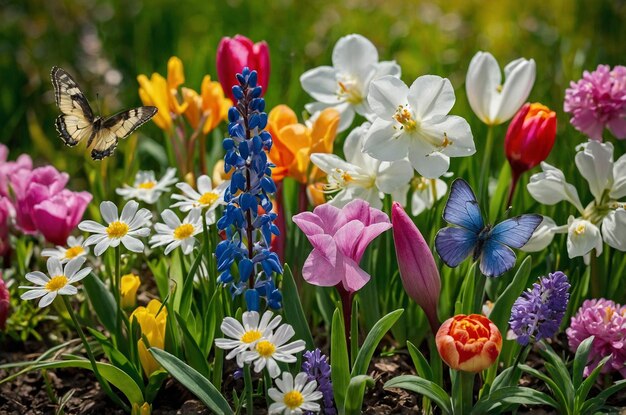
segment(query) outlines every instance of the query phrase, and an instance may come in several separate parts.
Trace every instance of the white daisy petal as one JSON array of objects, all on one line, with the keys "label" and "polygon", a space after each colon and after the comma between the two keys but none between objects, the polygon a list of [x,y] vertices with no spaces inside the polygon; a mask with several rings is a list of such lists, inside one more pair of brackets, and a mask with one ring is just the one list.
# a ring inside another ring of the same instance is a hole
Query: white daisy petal
[{"label": "white daisy petal", "polygon": [[103,201],[100,205],[100,209],[102,217],[105,222],[110,223],[118,220],[118,211],[117,206],[113,202],[109,201]]}]

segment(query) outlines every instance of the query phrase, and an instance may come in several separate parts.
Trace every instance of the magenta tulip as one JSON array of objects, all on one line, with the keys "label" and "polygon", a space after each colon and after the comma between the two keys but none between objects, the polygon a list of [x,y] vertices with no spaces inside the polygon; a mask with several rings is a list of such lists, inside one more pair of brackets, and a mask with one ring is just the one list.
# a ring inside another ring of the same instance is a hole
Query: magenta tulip
[{"label": "magenta tulip", "polygon": [[244,67],[248,67],[251,70],[256,70],[258,74],[258,84],[262,87],[263,93],[267,90],[270,72],[270,64],[269,49],[267,43],[263,41],[255,43],[246,37],[241,35],[237,35],[233,38],[223,37],[219,44],[216,57],[218,77],[223,89],[233,102],[237,101],[232,93],[232,87],[237,83],[236,78],[236,74],[241,72]]},{"label": "magenta tulip", "polygon": [[5,284],[1,274],[0,275],[0,330],[4,330],[6,326],[6,322],[10,312],[10,299],[9,292]]},{"label": "magenta tulip", "polygon": [[392,229],[400,274],[405,291],[424,311],[427,317],[433,333],[437,332],[440,324],[437,314],[437,309],[441,286],[440,275],[430,248],[417,227],[398,202],[394,202],[392,208]]}]

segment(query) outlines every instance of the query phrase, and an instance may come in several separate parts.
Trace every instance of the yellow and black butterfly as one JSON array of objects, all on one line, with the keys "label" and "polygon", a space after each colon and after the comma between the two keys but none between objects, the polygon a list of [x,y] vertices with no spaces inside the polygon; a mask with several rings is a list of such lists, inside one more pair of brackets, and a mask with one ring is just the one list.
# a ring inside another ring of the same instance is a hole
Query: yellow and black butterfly
[{"label": "yellow and black butterfly", "polygon": [[85,96],[73,78],[64,69],[54,66],[51,72],[52,82],[54,86],[56,103],[62,113],[57,118],[55,124],[57,130],[64,143],[69,146],[74,146],[83,140],[87,138],[87,149],[92,146],[91,157],[95,160],[100,160],[112,154],[119,140],[127,137],[140,126],[151,119],[157,112],[157,108],[152,106],[144,106],[120,112],[108,118],[103,118],[95,116]]}]

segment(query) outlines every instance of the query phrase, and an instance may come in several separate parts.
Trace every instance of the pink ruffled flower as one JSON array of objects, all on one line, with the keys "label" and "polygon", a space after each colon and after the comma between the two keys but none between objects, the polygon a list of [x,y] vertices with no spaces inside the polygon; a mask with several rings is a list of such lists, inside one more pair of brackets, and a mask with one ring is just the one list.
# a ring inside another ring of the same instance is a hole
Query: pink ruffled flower
[{"label": "pink ruffled flower", "polygon": [[8,148],[4,145],[0,144],[0,196],[9,196],[10,176],[14,174],[24,174],[28,172],[32,169],[32,160],[27,154],[23,154],[18,157],[16,161],[7,161],[8,157]]},{"label": "pink ruffled flower", "polygon": [[316,207],[313,212],[303,212],[293,217],[293,221],[303,231],[314,248],[306,260],[302,271],[304,279],[311,284],[321,286],[336,286],[341,283],[344,290],[350,293],[354,293],[363,287],[370,279],[370,275],[358,266],[365,250],[372,240],[391,227],[388,216],[380,210],[373,208],[365,201],[357,199],[345,205],[342,209],[326,204],[321,205]]},{"label": "pink ruffled flower", "polygon": [[92,197],[89,192],[74,192],[64,189],[70,177],[65,173],[59,173],[52,165],[33,169],[29,174],[19,174],[13,173],[10,177],[15,197],[16,225],[25,233],[33,234],[39,232],[50,242],[56,245],[64,245],[67,238],[80,221],[86,208]]},{"label": "pink ruffled flower", "polygon": [[580,343],[591,336],[595,336],[589,358],[588,364],[585,368],[584,375],[588,376],[604,357],[611,356],[601,371],[605,373],[618,370],[626,378],[626,306],[621,306],[612,301],[601,298],[601,299],[586,300],[571,321],[570,327],[566,330],[571,351],[576,351]]},{"label": "pink ruffled flower", "polygon": [[572,114],[571,123],[576,129],[587,135],[593,140],[602,141],[602,132],[605,127],[609,129],[613,135],[619,139],[626,139],[626,66],[616,66],[612,71],[609,65],[599,65],[597,69],[591,73],[584,71],[583,78],[576,82],[571,82],[566,94],[564,104],[564,111]]}]

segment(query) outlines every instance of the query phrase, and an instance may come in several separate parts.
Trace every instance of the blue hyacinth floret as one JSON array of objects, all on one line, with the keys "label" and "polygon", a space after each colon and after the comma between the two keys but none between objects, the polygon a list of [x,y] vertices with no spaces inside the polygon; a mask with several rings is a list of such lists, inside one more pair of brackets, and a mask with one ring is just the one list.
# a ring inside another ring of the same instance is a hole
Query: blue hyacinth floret
[{"label": "blue hyacinth floret", "polygon": [[[228,115],[229,121],[228,129],[229,137],[223,140],[223,146],[226,151],[225,159],[225,173],[233,171],[229,188],[225,190],[224,200],[227,204],[223,216],[217,221],[217,227],[225,232],[226,239],[218,244],[216,248],[219,275],[218,282],[229,286],[232,296],[244,294],[248,311],[258,311],[262,298],[271,309],[281,309],[282,295],[273,282],[273,273],[283,273],[278,256],[270,248],[272,235],[279,235],[278,227],[273,223],[277,215],[272,212],[272,202],[268,196],[276,191],[276,186],[271,177],[272,164],[268,161],[267,153],[272,147],[272,136],[264,130],[267,124],[267,115],[264,111],[266,102],[261,98],[262,88],[257,85],[257,72],[246,67],[237,76],[238,85],[233,86],[233,93],[237,100],[236,105],[230,108]],[[237,272],[233,274],[233,264],[237,267]],[[264,213],[259,214],[259,207],[263,209]]]},{"label": "blue hyacinth floret", "polygon": [[[306,351],[303,355],[304,360],[302,364],[302,371],[308,375],[308,380],[311,381],[315,380],[318,385],[317,390],[323,393],[322,406],[322,413],[329,415],[336,415],[337,413],[334,403],[333,390],[331,379],[331,368],[325,355],[321,353],[320,349],[317,348],[312,351]],[[313,414],[312,412],[307,412],[306,415]]]}]

